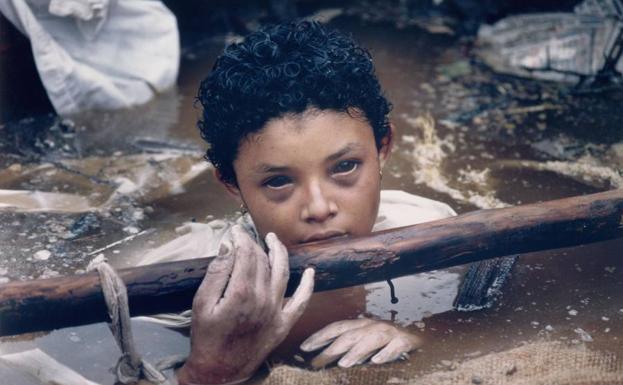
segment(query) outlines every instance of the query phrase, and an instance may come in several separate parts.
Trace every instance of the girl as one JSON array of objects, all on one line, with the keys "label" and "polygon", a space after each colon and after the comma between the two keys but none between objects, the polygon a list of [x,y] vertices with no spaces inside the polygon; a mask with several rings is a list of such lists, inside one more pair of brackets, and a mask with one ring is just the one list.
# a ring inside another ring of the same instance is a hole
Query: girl
[{"label": "girl", "polygon": [[[397,191],[381,192],[380,187],[383,166],[389,157],[394,129],[388,119],[391,106],[382,93],[369,54],[341,33],[327,30],[317,23],[304,21],[265,28],[226,48],[200,87],[198,98],[203,108],[203,117],[199,124],[202,136],[208,143],[207,159],[214,165],[217,178],[247,212],[234,225],[223,221],[188,226],[189,233],[147,256],[148,262],[219,255],[211,264],[193,302],[190,357],[177,374],[180,384],[219,384],[243,381],[251,376],[272,350],[284,340],[306,308],[313,291],[313,269],[306,270],[294,295],[284,306],[284,294],[289,274],[287,247],[337,237],[368,235],[372,231],[454,215],[447,205]],[[329,345],[312,363],[317,367],[339,360],[338,365],[348,367],[370,359],[374,363],[390,362],[420,345],[417,337],[389,323],[360,318],[333,323],[310,336],[301,346],[302,350],[313,351]],[[408,223],[395,221],[395,213],[410,213]]]}]

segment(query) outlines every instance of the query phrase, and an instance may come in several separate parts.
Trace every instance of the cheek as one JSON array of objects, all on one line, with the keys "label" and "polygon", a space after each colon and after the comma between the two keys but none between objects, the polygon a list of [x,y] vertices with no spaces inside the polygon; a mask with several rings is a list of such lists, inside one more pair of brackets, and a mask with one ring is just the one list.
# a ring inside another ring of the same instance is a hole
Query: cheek
[{"label": "cheek", "polygon": [[349,215],[351,224],[351,233],[354,235],[366,235],[370,233],[377,217],[380,198],[380,181],[378,175],[374,173],[368,173],[352,191],[343,201]]},{"label": "cheek", "polygon": [[262,239],[269,232],[274,232],[283,243],[287,246],[295,242],[296,235],[293,232],[295,222],[298,217],[290,206],[281,204],[277,205],[264,202],[256,202],[256,205],[249,205],[249,211],[252,217],[257,230]]}]

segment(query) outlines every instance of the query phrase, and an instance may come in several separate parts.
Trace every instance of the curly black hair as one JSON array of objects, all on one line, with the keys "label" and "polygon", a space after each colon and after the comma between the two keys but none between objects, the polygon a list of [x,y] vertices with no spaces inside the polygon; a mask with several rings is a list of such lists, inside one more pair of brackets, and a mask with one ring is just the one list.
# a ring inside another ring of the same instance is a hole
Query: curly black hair
[{"label": "curly black hair", "polygon": [[382,93],[369,52],[355,43],[353,39],[338,31],[329,30],[317,22],[309,21],[295,21],[278,25],[268,26],[247,36],[242,42],[229,45],[217,60],[210,74],[201,83],[197,98],[203,108],[203,114],[198,123],[202,138],[210,145],[205,157],[219,170],[222,181],[237,186],[233,163],[236,158],[239,144],[247,135],[259,131],[270,120],[284,115],[301,113],[310,108],[350,113],[355,110],[369,122],[373,129],[377,148],[381,146],[381,139],[389,133],[388,115],[392,106]]}]

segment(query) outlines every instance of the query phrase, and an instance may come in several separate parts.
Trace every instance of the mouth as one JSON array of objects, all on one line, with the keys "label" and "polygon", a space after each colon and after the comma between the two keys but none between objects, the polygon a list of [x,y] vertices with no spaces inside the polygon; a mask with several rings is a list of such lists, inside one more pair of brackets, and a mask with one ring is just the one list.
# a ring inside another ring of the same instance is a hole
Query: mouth
[{"label": "mouth", "polygon": [[306,243],[320,241],[347,236],[349,234],[339,231],[327,231],[329,232],[316,233],[306,238],[302,241],[299,243]]}]

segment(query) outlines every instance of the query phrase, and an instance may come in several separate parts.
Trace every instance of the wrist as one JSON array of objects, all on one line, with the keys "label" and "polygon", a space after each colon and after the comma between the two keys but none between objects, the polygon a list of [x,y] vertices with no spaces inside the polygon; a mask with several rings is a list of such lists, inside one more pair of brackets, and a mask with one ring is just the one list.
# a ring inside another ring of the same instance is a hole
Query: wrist
[{"label": "wrist", "polygon": [[220,364],[196,363],[189,359],[181,368],[176,371],[177,380],[179,385],[231,385],[241,383],[247,380],[252,376],[253,372],[249,373],[239,368],[234,368],[224,363]]}]

